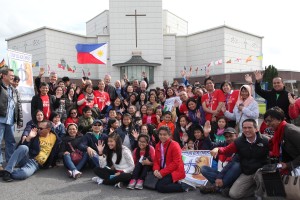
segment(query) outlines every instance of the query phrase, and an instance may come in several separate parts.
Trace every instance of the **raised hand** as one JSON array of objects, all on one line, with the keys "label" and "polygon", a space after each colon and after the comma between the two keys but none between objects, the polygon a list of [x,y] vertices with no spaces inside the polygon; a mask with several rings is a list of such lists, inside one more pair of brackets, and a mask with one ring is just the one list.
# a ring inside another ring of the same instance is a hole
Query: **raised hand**
[{"label": "raised hand", "polygon": [[32,128],[27,138],[31,138],[29,139],[36,137],[38,129],[37,128],[33,128],[33,130]]},{"label": "raised hand", "polygon": [[226,108],[227,107],[223,106],[222,105],[221,110],[224,114],[226,112]]},{"label": "raised hand", "polygon": [[46,70],[42,67],[41,66],[39,73],[39,77],[42,77],[44,75],[45,71]]},{"label": "raised hand", "polygon": [[246,74],[245,76],[245,80],[248,84],[252,84],[253,83],[252,76],[253,75]]},{"label": "raised hand", "polygon": [[188,133],[184,133],[182,137],[182,141],[185,143],[187,143],[187,142],[189,138],[187,134]]},{"label": "raised hand", "polygon": [[106,106],[108,106],[112,103],[109,101],[107,103],[106,101]]},{"label": "raised hand", "polygon": [[144,70],[142,73],[142,77],[145,78],[146,76],[146,72]]},{"label": "raised hand", "polygon": [[131,134],[132,134],[133,137],[137,140],[137,139],[139,135],[139,133],[135,130],[133,130]]},{"label": "raised hand", "polygon": [[191,127],[192,123],[191,121],[188,125],[187,123],[186,130],[187,130]]},{"label": "raised hand", "polygon": [[203,132],[204,130],[204,136],[207,137],[208,137],[211,131],[211,125],[209,120],[207,120],[204,125]]},{"label": "raised hand", "polygon": [[289,103],[292,105],[296,104],[295,103],[296,99],[295,95],[293,98],[291,94],[292,93],[288,93],[288,95]]},{"label": "raised hand", "polygon": [[94,144],[97,146],[98,154],[101,155],[103,154],[103,150],[105,146],[104,141],[100,140],[98,140],[98,144]]},{"label": "raised hand", "polygon": [[257,81],[260,82],[263,78],[263,73],[260,71],[255,71],[254,74]]},{"label": "raised hand", "polygon": [[196,116],[199,120],[201,118],[201,114],[199,109],[198,108],[196,112]]},{"label": "raised hand", "polygon": [[186,71],[182,70],[180,73],[183,78],[186,74]]},{"label": "raised hand", "polygon": [[180,104],[178,100],[176,99],[174,102],[174,107],[179,107]]}]

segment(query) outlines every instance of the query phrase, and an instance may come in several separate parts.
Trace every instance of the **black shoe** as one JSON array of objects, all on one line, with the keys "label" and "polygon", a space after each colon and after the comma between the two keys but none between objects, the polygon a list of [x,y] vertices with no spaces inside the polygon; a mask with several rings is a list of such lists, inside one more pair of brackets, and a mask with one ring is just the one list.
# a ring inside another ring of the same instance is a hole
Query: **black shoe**
[{"label": "black shoe", "polygon": [[11,173],[10,173],[6,171],[4,171],[3,180],[4,181],[9,182],[13,181],[13,178],[11,177]]},{"label": "black shoe", "polygon": [[202,194],[212,194],[217,192],[218,190],[218,188],[214,185],[210,186],[200,186],[199,189]]},{"label": "black shoe", "polygon": [[0,170],[0,177],[3,177],[4,175],[5,170]]}]

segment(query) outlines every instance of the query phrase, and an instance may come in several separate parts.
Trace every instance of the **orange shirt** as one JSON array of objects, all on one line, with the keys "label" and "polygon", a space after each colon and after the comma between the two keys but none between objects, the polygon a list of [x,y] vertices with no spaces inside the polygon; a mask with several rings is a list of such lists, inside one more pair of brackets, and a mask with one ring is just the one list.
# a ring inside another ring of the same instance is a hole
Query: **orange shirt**
[{"label": "orange shirt", "polygon": [[172,134],[172,138],[174,135],[175,127],[174,123],[170,122],[166,122],[163,120],[162,122],[158,124],[157,130],[162,126],[168,126]]}]

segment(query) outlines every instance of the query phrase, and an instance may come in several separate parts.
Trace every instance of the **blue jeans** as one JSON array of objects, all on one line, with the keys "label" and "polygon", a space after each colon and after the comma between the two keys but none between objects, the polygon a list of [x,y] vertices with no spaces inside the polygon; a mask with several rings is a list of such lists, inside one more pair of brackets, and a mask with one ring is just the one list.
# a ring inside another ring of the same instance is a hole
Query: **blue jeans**
[{"label": "blue jeans", "polygon": [[[2,123],[0,123],[0,149],[1,151],[2,140],[4,137],[5,145],[5,154],[6,162],[8,162],[13,153],[15,149],[16,143],[14,136],[14,125],[9,125]],[[0,166],[4,165],[3,164],[3,160],[2,153],[0,153]]]},{"label": "blue jeans", "polygon": [[93,157],[89,157],[89,161],[91,161],[88,163],[92,165],[92,168],[99,167],[100,167],[99,162],[99,155],[98,154],[94,154]]},{"label": "blue jeans", "polygon": [[79,171],[82,169],[88,160],[88,156],[87,152],[84,152],[83,155],[82,159],[80,161],[77,165],[74,164],[71,158],[70,154],[65,154],[63,157],[64,166],[68,169],[72,171],[77,169]]},{"label": "blue jeans", "polygon": [[[29,156],[29,150],[28,146],[24,145],[20,145],[14,152],[12,155],[5,168],[5,170],[11,173],[13,179],[19,180],[23,180],[29,177],[35,173],[39,168],[39,166],[37,162],[33,159],[30,159]],[[16,169],[13,168],[18,164],[19,164],[20,168]]]},{"label": "blue jeans", "polygon": [[[231,187],[232,185],[235,181],[240,175],[241,174],[240,163],[238,162],[233,162],[231,167],[225,174],[223,177],[222,182],[223,180],[223,188],[227,187]],[[211,183],[214,184],[216,179],[217,179],[217,175],[221,172],[218,172],[217,170],[207,166],[202,166],[201,168],[201,172],[204,177]]]}]

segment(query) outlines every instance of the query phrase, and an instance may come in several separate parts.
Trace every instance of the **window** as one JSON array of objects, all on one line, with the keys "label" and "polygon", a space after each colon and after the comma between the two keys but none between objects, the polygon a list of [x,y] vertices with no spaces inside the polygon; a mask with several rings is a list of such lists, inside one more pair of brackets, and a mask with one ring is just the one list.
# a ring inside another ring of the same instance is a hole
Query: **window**
[{"label": "window", "polygon": [[120,72],[120,76],[122,80],[124,74],[128,75],[127,76],[129,81],[134,81],[132,80],[136,79],[140,81],[143,80],[142,76],[142,72],[145,72],[148,79],[149,83],[150,84],[154,83],[154,67],[152,66],[123,66],[125,67],[121,67]]}]

